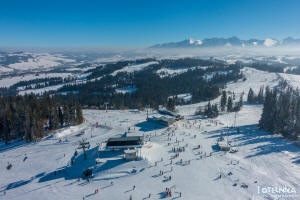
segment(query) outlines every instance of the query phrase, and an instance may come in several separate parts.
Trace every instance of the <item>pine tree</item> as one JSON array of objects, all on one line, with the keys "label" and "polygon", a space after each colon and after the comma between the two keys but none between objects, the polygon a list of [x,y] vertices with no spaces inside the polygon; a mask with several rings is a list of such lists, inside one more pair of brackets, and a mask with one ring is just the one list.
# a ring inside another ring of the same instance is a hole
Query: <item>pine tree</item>
[{"label": "pine tree", "polygon": [[168,98],[167,105],[166,106],[167,110],[174,111],[175,111],[175,102],[174,98]]},{"label": "pine tree", "polygon": [[213,107],[213,117],[217,117],[219,114],[219,112],[217,104],[216,103]]},{"label": "pine tree", "polygon": [[61,127],[64,125],[64,118],[63,113],[61,107],[62,106],[58,106],[58,117],[59,123]]},{"label": "pine tree", "polygon": [[250,88],[248,94],[247,102],[248,101],[250,103],[255,103],[255,95],[253,90],[251,89],[253,88]]},{"label": "pine tree", "polygon": [[230,112],[232,111],[233,105],[232,99],[230,95],[228,98],[227,105],[227,111]]},{"label": "pine tree", "polygon": [[220,102],[221,107],[221,111],[225,111],[225,109],[227,101],[227,96],[226,91],[223,91],[222,93],[221,100],[221,104]]},{"label": "pine tree", "polygon": [[262,104],[263,104],[264,100],[264,87],[262,87],[264,86],[260,87],[260,90],[257,97],[257,103]]},{"label": "pine tree", "polygon": [[243,105],[243,98],[244,94],[243,92],[240,96],[239,103],[238,102],[238,106],[239,110],[238,108],[239,111]]},{"label": "pine tree", "polygon": [[77,104],[76,107],[76,114],[77,124],[81,124],[83,121],[82,110],[80,104]]},{"label": "pine tree", "polygon": [[75,125],[76,123],[76,111],[75,106],[71,103],[67,106],[69,106],[69,121],[71,125]]},{"label": "pine tree", "polygon": [[71,121],[70,123],[70,116],[69,115],[70,113],[68,105],[64,105],[63,108],[63,114],[64,124],[69,125],[70,125]]},{"label": "pine tree", "polygon": [[207,105],[205,110],[205,114],[207,117],[211,117],[212,109],[210,101],[209,101]]},{"label": "pine tree", "polygon": [[25,129],[25,138],[26,142],[30,142],[34,140],[33,132],[32,129],[33,125],[33,121],[32,112],[30,108],[29,107],[26,111],[25,116],[26,114]]}]

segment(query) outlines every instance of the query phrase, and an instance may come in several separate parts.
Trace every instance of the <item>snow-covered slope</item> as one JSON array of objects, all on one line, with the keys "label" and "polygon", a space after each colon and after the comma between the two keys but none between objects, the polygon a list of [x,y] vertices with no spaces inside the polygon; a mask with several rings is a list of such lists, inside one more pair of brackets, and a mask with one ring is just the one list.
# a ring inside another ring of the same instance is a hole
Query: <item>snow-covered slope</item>
[{"label": "snow-covered slope", "polygon": [[[178,122],[168,130],[160,126],[145,122],[146,113],[135,111],[111,111],[107,113],[103,111],[87,110],[83,112],[87,122],[82,125],[58,132],[54,137],[49,137],[38,143],[23,144],[9,148],[1,147],[1,174],[0,189],[2,194],[6,190],[5,199],[83,199],[128,199],[132,195],[133,199],[146,199],[151,192],[151,199],[159,199],[164,197],[165,188],[171,188],[173,198],[179,198],[180,191],[183,199],[264,199],[257,192],[258,186],[268,185],[279,187],[283,185],[294,188],[299,192],[300,186],[299,149],[284,139],[259,131],[256,126],[262,106],[246,105],[238,114],[237,126],[241,129],[239,134],[234,130],[227,131],[226,127],[232,125],[234,114],[228,114],[222,115],[214,120],[200,120],[190,116],[187,121]],[[130,135],[144,135],[151,140],[143,147],[141,153],[143,160],[126,162],[119,152],[106,152],[101,150],[99,155],[106,163],[96,165],[95,160],[98,156],[96,143],[104,142],[108,137],[120,135],[130,126],[132,131]],[[86,137],[91,143],[91,147],[88,151],[88,160],[84,161],[81,154],[76,160],[74,166],[69,163],[81,137]],[[239,151],[234,154],[226,153],[215,150],[216,139],[227,134],[228,139]],[[86,167],[94,167],[94,178],[89,182],[77,179]],[[185,146],[185,151],[180,153],[178,158],[173,159],[172,147],[178,148]],[[5,169],[8,161],[13,164],[11,171]],[[99,122],[101,126],[92,129],[91,123]],[[78,135],[83,129],[87,133],[83,136]],[[175,133],[168,142],[168,133]],[[171,180],[167,180],[163,176],[171,176]],[[95,195],[94,191],[98,188],[99,192]],[[164,171],[164,175],[159,175],[160,171]],[[248,188],[240,187],[246,184]],[[24,161],[25,153],[28,158]],[[176,139],[181,142],[176,144]]]},{"label": "snow-covered slope", "polygon": [[295,89],[300,88],[300,75],[296,75],[290,74],[281,73],[279,74],[282,79],[286,80],[289,85],[290,86],[294,88]]},{"label": "snow-covered slope", "polygon": [[[262,109],[262,105],[244,105],[241,111],[237,113],[236,127],[240,130],[227,128],[233,125],[235,117],[234,113],[225,113],[214,119],[202,119],[192,115],[199,104],[178,107],[179,112],[185,116],[185,120],[179,121],[168,128],[145,121],[146,117],[146,111],[129,110],[102,111],[94,110],[84,110],[85,122],[81,125],[63,129],[39,142],[27,144],[21,143],[14,143],[8,146],[0,143],[0,198],[12,200],[27,199],[37,200],[68,199],[83,199],[93,200],[100,199],[111,200],[136,199],[163,199],[167,188],[171,188],[172,196],[165,199],[183,199],[187,200],[200,199],[266,199],[278,199],[267,194],[258,194],[259,188],[268,186],[293,188],[299,195],[300,189],[300,149],[287,140],[258,130],[257,125]],[[104,151],[101,144],[110,137],[120,136],[127,130],[130,126],[129,135],[144,135],[147,142],[140,152],[141,160],[128,162],[124,160],[123,153],[116,151],[112,152]],[[229,84],[226,89],[237,93],[246,92],[251,86],[256,92],[261,85],[275,86],[278,82],[275,74],[247,68],[243,70],[248,80]],[[216,148],[216,141],[222,137],[229,141],[239,151],[235,153],[220,152]],[[75,159],[73,155],[78,146],[79,141],[83,138],[87,138],[91,146],[87,151],[88,159],[84,161],[81,149]],[[94,177],[88,182],[82,179],[78,180],[84,170],[89,167],[93,167]],[[184,147],[186,151],[173,153],[172,148],[179,149]],[[99,156],[104,163],[96,164],[95,161]],[[12,169],[6,170],[7,162],[12,163]],[[292,196],[288,199],[300,199],[298,196]],[[97,129],[94,125],[97,121],[99,125]],[[173,158],[176,153],[180,153],[178,157]],[[150,112],[150,116],[159,114]],[[101,149],[98,155],[98,143]],[[85,130],[85,135],[79,134]],[[75,161],[72,165],[71,159]],[[96,188],[99,192],[95,193]]]},{"label": "snow-covered slope", "polygon": [[[273,87],[278,85],[279,79],[278,75],[275,73],[271,73],[254,69],[252,68],[247,68],[247,67],[242,69],[242,71],[246,78],[246,80],[240,80],[236,82],[232,82],[227,84],[225,90],[230,92],[234,92],[236,94],[237,98],[236,100],[238,100],[239,96],[243,91],[244,93],[244,100],[246,100],[246,95],[247,95],[250,88],[252,88],[256,93],[258,92],[260,87],[264,86],[264,87],[268,86],[272,88]],[[186,115],[190,115],[194,114],[198,107],[201,106],[206,106],[208,102],[200,102],[202,103],[198,103],[189,105],[178,106],[177,109],[180,112]],[[211,101],[212,104],[219,103],[220,101],[220,97]]]},{"label": "snow-covered slope", "polygon": [[153,62],[142,63],[144,64],[133,65],[127,66],[119,70],[117,70],[110,74],[113,76],[115,76],[117,73],[122,72],[132,73],[136,71],[140,71],[144,69],[150,65],[156,64],[159,62],[155,61],[151,61]]}]

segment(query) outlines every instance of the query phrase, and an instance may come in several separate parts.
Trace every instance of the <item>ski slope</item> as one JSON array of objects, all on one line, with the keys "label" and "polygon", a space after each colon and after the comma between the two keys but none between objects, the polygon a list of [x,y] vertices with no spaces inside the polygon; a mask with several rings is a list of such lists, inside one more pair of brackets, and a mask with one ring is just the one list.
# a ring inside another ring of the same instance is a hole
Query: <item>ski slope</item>
[{"label": "ski slope", "polygon": [[[86,120],[83,124],[59,130],[55,134],[37,142],[28,144],[20,143],[14,143],[7,146],[0,144],[0,199],[17,200],[25,199],[40,200],[80,199],[93,200],[99,199],[112,200],[137,199],[183,199],[187,200],[218,199],[265,199],[263,195],[258,193],[258,187],[268,186],[279,187],[287,186],[295,189],[297,194],[288,199],[299,199],[300,185],[300,150],[293,143],[282,138],[259,130],[257,126],[262,110],[262,106],[245,104],[237,114],[235,126],[239,129],[227,128],[233,126],[235,119],[235,113],[224,113],[215,119],[202,119],[192,114],[200,104],[192,104],[178,107],[179,112],[184,115],[185,119],[177,122],[168,128],[145,121],[146,117],[146,111],[129,110],[102,111],[98,110],[84,110],[84,116]],[[123,135],[130,128],[128,135],[144,135],[146,142],[140,153],[142,158],[137,161],[125,161],[122,152],[117,151],[111,152],[103,150],[101,144],[110,137]],[[246,93],[251,86],[256,92],[261,85],[277,86],[277,75],[263,72],[248,68],[244,72],[248,80],[228,84],[226,90]],[[229,142],[239,151],[235,153],[228,153],[217,150],[215,142],[222,137]],[[79,154],[75,159],[73,156],[81,138],[86,138],[90,143],[90,148],[87,152],[88,159],[84,161],[82,151],[78,150]],[[93,167],[94,176],[89,182],[83,179],[77,180],[88,167]],[[173,197],[165,197],[165,188],[170,188]],[[182,152],[172,152],[173,148],[177,149],[182,147],[186,150]],[[95,160],[99,157],[104,162],[96,165]],[[12,169],[6,170],[8,162],[12,164]],[[278,199],[267,194],[266,199]],[[159,114],[150,112],[150,117]],[[174,158],[175,153],[179,153],[178,157]],[[98,122],[98,127],[92,126]],[[84,136],[80,133],[85,130]],[[76,161],[71,165],[72,159]],[[100,146],[98,155],[98,143]],[[96,188],[99,192],[95,193]]]},{"label": "ski slope", "polygon": [[300,75],[289,74],[281,73],[279,74],[281,78],[287,81],[288,85],[294,89],[299,89],[300,87]]},{"label": "ski slope", "polygon": [[[242,71],[246,78],[246,80],[239,80],[236,82],[231,82],[226,85],[225,91],[230,92],[234,92],[236,96],[236,100],[234,101],[238,101],[241,94],[244,93],[244,101],[247,100],[247,95],[250,88],[252,88],[256,95],[259,91],[260,87],[264,87],[268,86],[272,88],[278,85],[279,79],[280,77],[277,75],[279,74],[267,72],[245,67]],[[181,113],[185,115],[193,115],[197,109],[197,108],[206,106],[208,102],[208,101],[204,102],[189,105],[177,106],[177,110]],[[220,103],[221,96],[215,99],[210,101],[213,104],[218,103],[216,104]]]}]

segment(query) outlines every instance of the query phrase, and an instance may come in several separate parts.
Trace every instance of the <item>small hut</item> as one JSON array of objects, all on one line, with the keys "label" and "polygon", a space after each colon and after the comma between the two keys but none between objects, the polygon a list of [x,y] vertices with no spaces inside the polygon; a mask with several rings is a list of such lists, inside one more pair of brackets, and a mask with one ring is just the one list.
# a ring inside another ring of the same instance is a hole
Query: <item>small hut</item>
[{"label": "small hut", "polygon": [[224,141],[221,141],[217,143],[217,145],[220,151],[230,151],[231,147],[229,143]]},{"label": "small hut", "polygon": [[125,159],[129,161],[136,160],[137,158],[137,150],[135,149],[128,149],[124,151],[125,155]]}]

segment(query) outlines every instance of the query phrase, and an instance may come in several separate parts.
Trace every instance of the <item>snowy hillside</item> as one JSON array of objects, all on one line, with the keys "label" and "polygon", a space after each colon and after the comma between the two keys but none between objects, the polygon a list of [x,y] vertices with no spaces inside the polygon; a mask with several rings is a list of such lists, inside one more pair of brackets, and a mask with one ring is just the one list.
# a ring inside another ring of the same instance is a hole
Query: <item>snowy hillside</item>
[{"label": "snowy hillside", "polygon": [[[243,91],[244,93],[244,100],[246,100],[246,96],[250,88],[252,88],[256,93],[258,92],[260,87],[264,86],[264,87],[268,86],[272,88],[278,85],[279,78],[277,74],[275,73],[271,73],[258,70],[251,68],[245,68],[241,70],[246,77],[246,81],[241,80],[227,84],[225,90],[231,92],[235,91],[233,92],[239,96]],[[202,103],[198,103],[189,105],[178,106],[177,109],[182,113],[185,115],[193,115],[199,106],[203,106],[207,105],[208,102],[200,102]],[[221,102],[220,101],[220,97],[211,101],[212,104]]]},{"label": "snowy hillside", "polygon": [[294,88],[295,89],[300,88],[300,75],[286,74],[280,73],[280,77],[287,81],[288,85]]},{"label": "snowy hillside", "polygon": [[[299,149],[283,139],[259,131],[256,126],[261,106],[244,106],[238,115],[237,125],[240,129],[240,134],[231,129],[227,132],[227,125],[232,125],[234,114],[223,115],[215,120],[190,119],[177,123],[169,129],[144,122],[146,113],[133,111],[111,111],[107,113],[100,111],[86,110],[84,114],[88,121],[82,125],[65,130],[38,143],[24,144],[8,147],[1,147],[1,180],[0,185],[1,193],[6,192],[4,199],[77,199],[84,197],[88,199],[129,199],[130,194],[135,199],[144,199],[151,193],[150,199],[157,199],[162,198],[166,187],[171,188],[173,198],[178,197],[182,192],[182,199],[235,199],[264,199],[257,194],[257,187],[265,185],[278,186],[286,185],[299,191],[300,187]],[[150,140],[141,152],[143,160],[126,162],[118,152],[106,152],[100,149],[100,156],[106,163],[95,165],[95,160],[97,156],[97,144],[112,136],[120,135],[126,131],[129,126],[133,129],[132,135],[144,135]],[[88,151],[88,160],[84,161],[81,155],[77,158],[74,165],[69,164],[71,159],[81,137],[86,137],[91,143],[91,147]],[[226,153],[215,150],[216,139],[228,133],[228,138],[239,151],[234,154]],[[89,182],[77,179],[85,168],[93,166],[95,171],[94,178]],[[179,153],[179,157],[173,159],[172,147],[177,147],[186,147],[185,152]],[[103,126],[92,130],[91,123],[100,122]],[[14,166],[9,170],[5,169],[8,161]],[[87,133],[83,136],[77,136],[82,129]],[[174,133],[171,140],[167,141],[168,133]],[[94,194],[95,188],[99,188],[99,193]],[[163,176],[171,176],[171,180],[167,180]],[[164,171],[164,175],[159,175],[160,171]],[[242,188],[245,184],[248,188]],[[176,143],[176,139],[181,142]],[[27,158],[24,162],[25,154]]]},{"label": "snowy hillside", "polygon": [[125,67],[119,70],[117,70],[110,74],[113,76],[114,76],[119,73],[122,72],[132,73],[138,71],[142,70],[148,66],[151,65],[159,63],[155,61],[151,61],[153,62],[143,63],[145,64],[132,65]]},{"label": "snowy hillside", "polygon": [[[237,114],[236,129],[227,128],[233,126],[235,113],[223,114],[215,119],[201,119],[193,115],[196,109],[200,104],[178,106],[179,113],[184,115],[186,119],[177,122],[168,128],[146,121],[146,111],[128,110],[103,111],[95,110],[84,110],[84,115],[86,122],[81,125],[60,130],[55,134],[35,143],[26,144],[22,143],[14,143],[7,146],[0,144],[0,161],[0,198],[12,200],[25,199],[86,199],[90,200],[97,199],[113,200],[120,199],[149,199],[260,199],[278,199],[267,194],[258,194],[259,188],[269,186],[294,188],[298,194],[292,194],[289,199],[299,199],[300,183],[300,149],[287,140],[258,130],[257,125],[263,106],[246,104]],[[142,160],[126,162],[121,151],[104,151],[102,145],[109,137],[122,135],[130,127],[129,135],[144,135],[147,142],[140,151]],[[256,92],[261,85],[273,87],[279,83],[277,74],[264,72],[248,68],[243,69],[248,80],[228,84],[226,90],[238,93],[247,92],[251,86]],[[81,138],[87,138],[91,145],[87,153],[88,159],[84,161],[82,151],[78,150],[80,156],[73,156]],[[227,153],[217,150],[215,143],[222,138],[229,142],[238,151],[235,153]],[[83,179],[78,179],[89,166],[93,168],[94,176],[89,182]],[[173,197],[165,197],[166,188],[170,188]],[[6,170],[8,162],[12,164],[12,169]],[[101,158],[102,163],[96,164],[95,159]],[[150,116],[159,114],[150,112]],[[176,151],[185,147],[184,151]],[[75,163],[70,164],[73,158]],[[178,157],[173,156],[178,153]],[[176,152],[171,151],[175,148]]]}]

